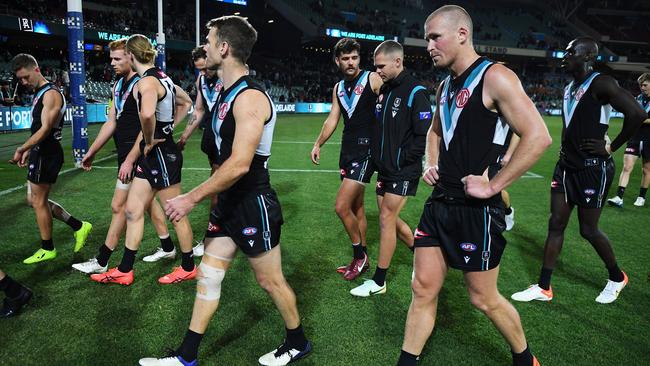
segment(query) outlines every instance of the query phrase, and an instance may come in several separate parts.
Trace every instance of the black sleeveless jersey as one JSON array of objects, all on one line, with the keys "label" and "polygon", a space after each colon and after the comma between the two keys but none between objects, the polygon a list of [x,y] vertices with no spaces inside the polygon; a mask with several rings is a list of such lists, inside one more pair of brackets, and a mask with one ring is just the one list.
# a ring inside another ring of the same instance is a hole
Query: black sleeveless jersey
[{"label": "black sleeveless jersey", "polygon": [[579,170],[585,168],[585,160],[595,158],[602,158],[602,156],[595,156],[580,150],[580,145],[584,139],[598,139],[603,140],[608,129],[610,115],[612,108],[609,104],[604,105],[595,98],[590,87],[592,83],[601,73],[593,72],[580,86],[572,82],[565,88],[563,104],[563,122],[562,139],[560,155],[560,165],[566,169]]},{"label": "black sleeveless jersey", "polygon": [[221,194],[234,199],[242,198],[248,192],[270,188],[270,179],[267,165],[271,154],[271,147],[276,118],[275,108],[271,99],[265,91],[263,87],[248,76],[243,76],[230,87],[221,92],[212,116],[212,128],[218,153],[217,164],[221,165],[231,156],[236,128],[236,123],[232,109],[238,95],[249,89],[259,90],[266,95],[271,109],[271,116],[265,123],[263,133],[248,172],[226,191]]},{"label": "black sleeveless jersey", "polygon": [[[145,72],[142,77],[143,78],[149,76],[155,77],[165,89],[165,95],[158,99],[155,113],[156,117],[156,123],[154,135],[154,138],[159,139],[164,139],[173,142],[173,138],[175,103],[175,87],[173,82],[163,71],[156,67],[153,67]],[[141,93],[137,96],[141,99]]]},{"label": "black sleeveless jersey", "polygon": [[[650,141],[650,124],[643,123],[637,132],[632,139],[638,141]],[[642,94],[636,97],[637,101],[646,112],[647,114],[647,118],[650,118],[650,97],[647,97]]]},{"label": "black sleeveless jersey", "polygon": [[141,130],[137,104],[133,96],[132,91],[134,86],[140,78],[139,75],[136,74],[127,80],[124,77],[119,79],[114,86],[114,95],[113,102],[116,114],[116,129],[113,136],[114,142],[118,151],[118,155],[129,152],[136,140]]},{"label": "black sleeveless jersey", "polygon": [[486,200],[465,198],[464,185],[460,180],[467,175],[482,175],[489,166],[496,163],[505,150],[505,146],[510,126],[501,119],[499,113],[488,110],[483,103],[482,98],[485,72],[495,63],[485,57],[481,57],[459,76],[454,79],[450,76],[445,79],[441,85],[442,90],[438,104],[442,134],[438,162],[440,179],[434,190],[434,194],[444,194],[456,198],[465,199],[467,203],[488,204],[499,202],[500,198],[498,194]]},{"label": "black sleeveless jersey", "polygon": [[342,138],[341,154],[349,156],[362,157],[369,154],[370,144],[370,140],[372,133],[372,124],[374,120],[374,107],[377,96],[373,91],[370,84],[370,71],[362,71],[352,80],[347,81],[343,80],[336,84],[337,101],[344,121],[344,127]]},{"label": "black sleeveless jersey", "polygon": [[55,87],[52,83],[47,83],[36,90],[33,100],[31,113],[32,121],[30,128],[31,134],[34,135],[42,126],[41,116],[43,109],[43,98],[46,92],[50,90],[56,90],[61,95],[62,103],[60,112],[49,133],[38,145],[41,151],[47,151],[51,149],[58,149],[60,145],[59,141],[62,139],[62,130],[64,115],[66,108],[66,102],[64,97],[60,90]]},{"label": "black sleeveless jersey", "polygon": [[206,113],[205,113],[202,121],[199,121],[204,128],[209,128],[208,132],[211,132],[211,114],[217,102],[220,93],[223,87],[222,81],[218,78],[216,74],[211,78],[204,74],[199,76],[199,94],[202,100]]}]

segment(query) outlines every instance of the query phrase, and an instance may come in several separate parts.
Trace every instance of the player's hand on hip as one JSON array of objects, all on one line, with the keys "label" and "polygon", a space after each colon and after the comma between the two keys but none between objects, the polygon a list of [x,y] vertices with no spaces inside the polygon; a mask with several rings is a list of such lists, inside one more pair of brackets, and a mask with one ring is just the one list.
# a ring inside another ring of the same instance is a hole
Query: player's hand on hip
[{"label": "player's hand on hip", "polygon": [[579,146],[580,150],[593,155],[602,156],[610,156],[611,152],[610,144],[604,139],[583,139]]},{"label": "player's hand on hip", "polygon": [[166,201],[165,212],[170,221],[175,222],[180,220],[191,212],[195,205],[191,200],[187,194],[183,194]]},{"label": "player's hand on hip", "polygon": [[488,176],[488,170],[487,168],[481,176],[473,175],[468,175],[461,179],[464,185],[466,195],[472,197],[482,199],[486,199],[491,197],[496,194],[493,190],[490,184]]},{"label": "player's hand on hip", "polygon": [[165,141],[165,139],[155,139],[149,144],[145,144],[144,150],[143,152],[145,156],[148,156],[149,153],[157,144]]},{"label": "player's hand on hip", "polygon": [[423,179],[427,184],[432,186],[436,185],[439,179],[439,170],[437,165],[433,165],[435,166],[430,166],[425,168],[423,175]]},{"label": "player's hand on hip", "polygon": [[133,163],[127,160],[122,163],[119,169],[118,174],[118,178],[123,184],[127,184],[132,180]]},{"label": "player's hand on hip", "polygon": [[319,165],[320,159],[320,147],[316,146],[314,146],[311,152],[310,157],[311,155],[311,160],[313,163],[314,164]]}]

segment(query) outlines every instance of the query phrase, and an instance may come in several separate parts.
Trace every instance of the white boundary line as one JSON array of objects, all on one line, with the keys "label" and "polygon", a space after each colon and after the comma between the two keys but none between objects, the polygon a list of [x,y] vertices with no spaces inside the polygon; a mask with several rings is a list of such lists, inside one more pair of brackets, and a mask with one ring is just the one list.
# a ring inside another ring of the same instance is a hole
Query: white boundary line
[{"label": "white boundary line", "polygon": [[[1,191],[0,192],[0,197],[21,189],[26,187],[28,185],[26,184],[22,184],[22,185],[11,188]],[[81,170],[81,168],[74,167],[61,171],[58,175],[60,176],[67,173],[77,170]],[[96,163],[102,162],[115,157],[118,155],[114,154],[111,154],[111,155],[95,160]]]}]

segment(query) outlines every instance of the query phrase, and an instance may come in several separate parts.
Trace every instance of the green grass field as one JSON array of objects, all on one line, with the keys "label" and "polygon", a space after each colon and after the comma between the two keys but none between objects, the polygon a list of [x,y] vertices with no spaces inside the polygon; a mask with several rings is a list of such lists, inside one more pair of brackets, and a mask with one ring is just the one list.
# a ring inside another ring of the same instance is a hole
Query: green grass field
[{"label": "green grass field", "polygon": [[[69,267],[72,263],[92,257],[103,242],[110,220],[110,200],[115,185],[116,163],[110,142],[91,172],[72,170],[61,175],[50,196],[78,218],[92,222],[95,227],[84,250],[73,255],[73,238],[67,225],[54,221],[54,239],[60,257],[40,265],[24,266],[21,261],[40,246],[33,212],[25,203],[25,188],[4,192],[25,183],[26,170],[4,163],[0,164],[0,268],[35,290],[35,298],[19,317],[0,321],[0,365],[136,365],[139,357],[161,355],[166,347],[177,347],[186,331],[194,298],[194,283],[160,286],[156,280],[171,269],[171,262],[147,263],[136,261],[136,282],[129,287],[99,285]],[[388,294],[367,299],[354,298],[347,292],[362,281],[346,282],[334,271],[337,266],[348,262],[352,252],[346,234],[333,209],[339,183],[338,172],[340,130],[323,149],[321,166],[312,166],[308,154],[325,116],[282,115],[276,127],[271,161],[272,183],[279,195],[285,217],[282,238],[284,272],[297,295],[304,327],[314,346],[313,354],[298,365],[395,365],[401,346],[405,319],[410,299],[412,252],[399,245],[388,275]],[[650,209],[632,207],[641,177],[637,166],[629,185],[625,209],[604,208],[601,226],[613,243],[620,265],[628,274],[631,282],[614,304],[598,305],[594,300],[605,284],[608,272],[590,245],[579,236],[575,214],[566,232],[564,249],[553,279],[555,298],[551,303],[514,303],[520,313],[531,349],[544,365],[650,365],[650,318],[646,311],[650,297],[648,232]],[[269,298],[256,284],[247,261],[240,255],[224,280],[221,305],[203,341],[199,355],[202,365],[255,365],[258,357],[277,346],[284,337],[283,323]],[[561,126],[559,118],[545,118],[555,142],[531,172],[544,177],[520,179],[509,189],[517,215],[514,230],[506,234],[509,244],[503,258],[499,287],[506,298],[537,280],[547,225],[550,177],[558,154]],[[510,350],[488,320],[470,305],[460,271],[451,271],[441,294],[436,328],[423,353],[421,365],[510,365]],[[182,186],[188,191],[208,176],[207,158],[200,152],[198,132],[186,147]],[[378,252],[378,220],[373,188],[366,191],[369,249],[373,269]],[[421,182],[417,196],[409,201],[401,216],[414,228],[431,188]],[[6,162],[27,133],[0,135],[0,161]],[[201,238],[205,229],[208,208],[205,202],[189,215],[196,238]],[[138,258],[151,253],[160,244],[151,225],[145,225],[145,236]],[[65,130],[66,163],[63,170],[72,168],[70,129]],[[110,265],[117,265],[122,255],[122,247],[112,257]],[[620,130],[621,120],[613,120],[611,137]],[[95,124],[89,128],[92,140],[100,127]],[[619,170],[623,160],[621,150],[615,156]],[[306,171],[288,172],[281,169]]]}]

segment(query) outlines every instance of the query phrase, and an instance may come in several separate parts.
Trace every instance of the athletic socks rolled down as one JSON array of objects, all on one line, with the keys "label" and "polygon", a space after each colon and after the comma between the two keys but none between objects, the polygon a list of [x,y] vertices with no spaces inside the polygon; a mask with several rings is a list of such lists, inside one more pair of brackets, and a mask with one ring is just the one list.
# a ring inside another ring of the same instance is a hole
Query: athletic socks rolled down
[{"label": "athletic socks rolled down", "polygon": [[414,355],[403,350],[402,350],[398,361],[397,366],[417,366],[418,364],[419,359],[419,355]]},{"label": "athletic socks rolled down", "polygon": [[387,267],[386,269],[381,268],[377,266],[376,269],[375,273],[373,277],[373,281],[379,286],[383,286],[385,284],[385,280],[387,271]]},{"label": "athletic socks rolled down", "polygon": [[99,252],[97,257],[96,258],[99,265],[103,267],[106,267],[111,256],[113,251],[105,244],[104,244],[99,248]]},{"label": "athletic socks rolled down", "polygon": [[355,243],[353,244],[352,245],[354,258],[357,259],[362,259],[364,254],[364,252],[363,248],[360,243]]},{"label": "athletic socks rolled down", "polygon": [[21,285],[10,277],[11,276],[6,275],[0,282],[0,291],[4,291],[7,297],[12,299],[17,297],[20,295]]},{"label": "athletic socks rolled down", "polygon": [[552,276],[553,269],[543,268],[542,269],[540,275],[540,277],[538,283],[539,287],[545,290],[549,290],[550,288],[551,274]]},{"label": "athletic socks rolled down", "polygon": [[125,273],[130,272],[133,268],[134,263],[135,261],[135,257],[137,253],[137,250],[129,250],[131,249],[125,247],[125,249],[122,261],[118,267],[118,270],[123,273]]},{"label": "athletic socks rolled down", "polygon": [[49,251],[54,250],[54,246],[52,238],[47,240],[42,240],[42,241],[41,245],[42,249],[47,250]]},{"label": "athletic socks rolled down", "polygon": [[297,328],[293,329],[286,329],[286,341],[290,347],[297,349],[301,351],[305,349],[307,345],[307,341],[301,324]]},{"label": "athletic socks rolled down", "polygon": [[524,351],[520,353],[516,353],[512,352],[513,364],[513,366],[529,366],[533,365],[533,356],[530,351],[528,345]]},{"label": "athletic socks rolled down", "polygon": [[72,216],[70,216],[65,222],[72,230],[77,231],[82,228],[82,222]]},{"label": "athletic socks rolled down", "polygon": [[191,362],[197,359],[199,346],[202,339],[203,335],[192,331],[188,329],[185,337],[180,347],[178,348],[177,353],[184,361]]},{"label": "athletic socks rolled down", "polygon": [[174,245],[169,234],[167,234],[167,236],[163,238],[164,237],[160,237],[161,248],[166,252],[170,252],[174,250]]},{"label": "athletic socks rolled down", "polygon": [[182,253],[181,262],[181,266],[185,271],[190,272],[194,269],[195,265],[193,257],[193,252],[191,249],[190,251],[186,253]]}]

